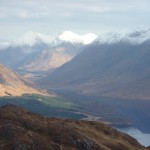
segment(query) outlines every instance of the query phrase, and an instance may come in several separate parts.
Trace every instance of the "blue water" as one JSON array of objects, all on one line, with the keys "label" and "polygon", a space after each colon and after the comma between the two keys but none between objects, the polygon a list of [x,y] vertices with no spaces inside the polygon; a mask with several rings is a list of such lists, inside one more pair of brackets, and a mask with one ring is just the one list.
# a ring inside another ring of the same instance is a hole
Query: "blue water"
[{"label": "blue water", "polygon": [[141,132],[141,131],[135,128],[131,127],[129,128],[122,128],[117,130],[121,130],[119,131],[126,133],[131,136],[135,138],[135,140],[136,138],[138,142],[147,147],[148,146],[150,146],[150,134],[146,134]]}]

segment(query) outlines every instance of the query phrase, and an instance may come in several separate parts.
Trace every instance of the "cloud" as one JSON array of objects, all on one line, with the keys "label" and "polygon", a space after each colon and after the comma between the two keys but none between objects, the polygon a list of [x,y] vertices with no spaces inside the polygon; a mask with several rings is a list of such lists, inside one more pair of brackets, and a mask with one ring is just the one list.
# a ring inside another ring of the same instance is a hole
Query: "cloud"
[{"label": "cloud", "polygon": [[[46,32],[46,30],[56,32],[66,29],[77,31],[95,31],[99,32],[101,30],[106,30],[114,28],[118,29],[131,27],[136,26],[143,24],[145,25],[150,24],[150,10],[149,8],[150,4],[150,0],[127,0],[125,1],[117,0],[61,0],[14,0],[1,0],[0,9],[0,19],[1,23],[0,30],[0,34],[2,31],[5,35],[4,31],[8,33],[8,26],[10,27],[17,25],[16,29],[14,31],[14,35],[17,30],[21,30],[19,32],[26,30],[33,30],[35,25],[38,30]],[[22,26],[26,26],[23,30]],[[1,28],[2,25],[6,27]]]},{"label": "cloud", "polygon": [[[20,18],[26,18],[31,17],[29,18],[45,17],[50,16],[52,13],[54,17],[58,15],[59,13],[65,15],[59,15],[61,16],[68,17],[73,14],[86,13],[93,13],[97,14],[106,13],[121,13],[125,12],[129,13],[134,11],[134,13],[141,11],[142,12],[150,12],[149,8],[150,2],[149,0],[125,0],[127,1],[113,0],[86,0],[75,1],[73,0],[54,0],[56,1],[50,0],[23,0],[0,0],[2,1],[0,7],[0,14],[7,14],[6,16],[14,17],[18,16],[18,12]],[[24,10],[26,11],[21,11]]]},{"label": "cloud", "polygon": [[1,13],[0,14],[0,18],[4,18],[7,17],[7,14]]},{"label": "cloud", "polygon": [[103,6],[89,5],[75,3],[73,4],[68,4],[61,7],[64,7],[69,10],[77,11],[81,12],[94,13],[101,13],[108,12],[112,9],[108,6]]},{"label": "cloud", "polygon": [[23,11],[17,15],[21,18],[27,18],[28,17],[28,13],[25,11]]}]

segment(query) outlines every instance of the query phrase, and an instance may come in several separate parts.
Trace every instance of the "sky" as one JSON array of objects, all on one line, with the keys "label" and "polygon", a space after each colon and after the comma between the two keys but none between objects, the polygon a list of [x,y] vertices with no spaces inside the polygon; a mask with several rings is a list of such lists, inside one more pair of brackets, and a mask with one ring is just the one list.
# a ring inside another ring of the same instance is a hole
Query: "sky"
[{"label": "sky", "polygon": [[56,36],[63,31],[67,30],[75,32],[79,34],[85,34],[90,32],[94,33],[98,35],[102,32],[114,30],[114,31],[119,30],[124,30],[140,26],[150,26],[150,0],[0,0],[0,40],[17,38],[23,34],[28,31],[41,32],[39,33],[47,34],[52,36]]}]

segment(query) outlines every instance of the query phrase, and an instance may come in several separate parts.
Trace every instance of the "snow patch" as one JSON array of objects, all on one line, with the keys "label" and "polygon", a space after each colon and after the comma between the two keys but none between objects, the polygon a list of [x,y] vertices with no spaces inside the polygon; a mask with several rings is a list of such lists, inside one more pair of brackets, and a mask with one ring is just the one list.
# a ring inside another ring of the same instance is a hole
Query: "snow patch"
[{"label": "snow patch", "polygon": [[73,43],[78,43],[85,44],[85,45],[89,44],[94,41],[97,37],[95,34],[91,33],[83,35],[79,35],[70,31],[65,31],[60,35],[59,35],[58,39],[62,41]]}]

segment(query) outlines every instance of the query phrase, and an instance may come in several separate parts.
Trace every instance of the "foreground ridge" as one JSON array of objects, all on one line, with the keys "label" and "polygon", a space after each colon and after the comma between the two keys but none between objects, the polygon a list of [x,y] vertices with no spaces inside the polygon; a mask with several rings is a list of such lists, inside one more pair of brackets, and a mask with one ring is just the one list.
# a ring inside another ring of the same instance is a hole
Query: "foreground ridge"
[{"label": "foreground ridge", "polygon": [[52,118],[46,118],[34,113],[32,113],[25,109],[14,105],[7,105],[0,108],[0,150],[5,150],[9,149],[18,150],[73,150],[141,150],[148,149],[138,143],[135,139],[128,135],[120,132],[102,123],[90,121],[81,121],[64,119]]}]

